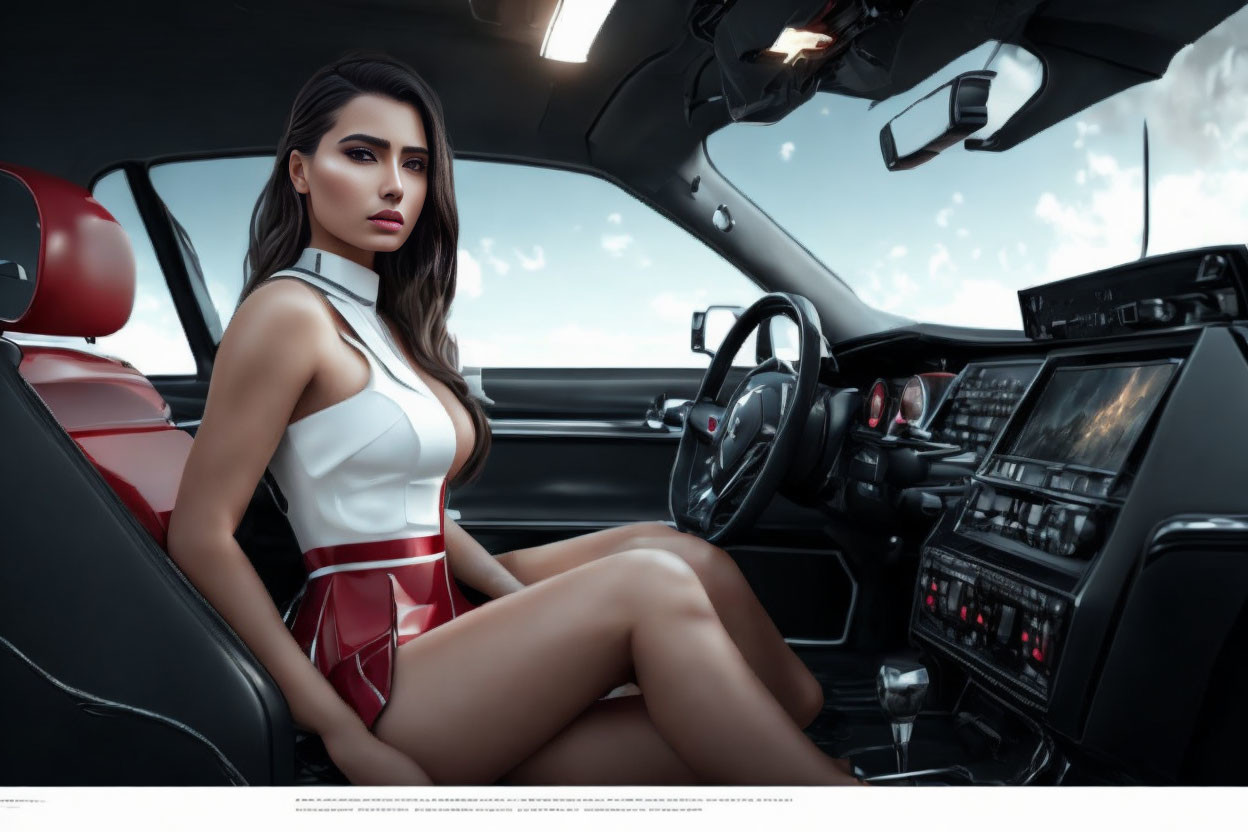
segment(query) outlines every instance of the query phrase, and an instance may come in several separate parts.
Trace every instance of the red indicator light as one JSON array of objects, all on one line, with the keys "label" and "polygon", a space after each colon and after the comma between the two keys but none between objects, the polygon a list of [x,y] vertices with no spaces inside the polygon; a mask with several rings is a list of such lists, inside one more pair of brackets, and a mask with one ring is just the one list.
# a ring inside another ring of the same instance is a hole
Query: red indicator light
[{"label": "red indicator light", "polygon": [[968,610],[966,606],[962,606],[960,609],[960,616],[963,621],[967,620]]},{"label": "red indicator light", "polygon": [[1038,662],[1043,662],[1043,654],[1039,648],[1034,648],[1032,651],[1032,657]]},{"label": "red indicator light", "polygon": [[1023,631],[1021,635],[1021,641],[1026,644],[1029,640],[1029,632]]},{"label": "red indicator light", "polygon": [[984,623],[984,619],[982,615],[983,614],[977,614],[976,620],[978,624],[983,625]]},{"label": "red indicator light", "polygon": [[936,581],[933,581],[930,587],[932,591],[937,591],[938,589],[938,585]]},{"label": "red indicator light", "polygon": [[935,602],[934,596],[928,595],[926,598],[926,604],[929,606],[933,606]]},{"label": "red indicator light", "polygon": [[715,417],[708,417],[708,431],[713,433],[716,429],[717,425],[717,421]]}]

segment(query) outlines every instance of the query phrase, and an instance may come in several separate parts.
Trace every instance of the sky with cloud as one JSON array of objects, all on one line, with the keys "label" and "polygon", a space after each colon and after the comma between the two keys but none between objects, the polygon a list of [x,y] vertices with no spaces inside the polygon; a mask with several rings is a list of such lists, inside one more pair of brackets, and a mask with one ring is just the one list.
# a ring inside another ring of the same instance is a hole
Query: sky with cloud
[{"label": "sky with cloud", "polygon": [[[1058,124],[1004,153],[970,152],[956,146],[915,170],[888,172],[879,153],[878,130],[908,104],[960,72],[983,68],[993,49],[987,44],[953,63],[908,94],[868,110],[868,102],[821,93],[773,126],[732,124],[708,138],[708,152],[721,171],[872,305],[918,320],[973,326],[1021,328],[1016,290],[1132,260],[1140,255],[1143,219],[1142,124],[1147,119],[1150,142],[1150,255],[1204,245],[1248,242],[1248,9],[1239,12],[1176,55],[1163,79],[1129,89]],[[1004,50],[991,67],[999,72],[988,107],[993,116],[983,135],[995,129],[1010,100],[1020,103],[1032,89],[1027,58]]]}]

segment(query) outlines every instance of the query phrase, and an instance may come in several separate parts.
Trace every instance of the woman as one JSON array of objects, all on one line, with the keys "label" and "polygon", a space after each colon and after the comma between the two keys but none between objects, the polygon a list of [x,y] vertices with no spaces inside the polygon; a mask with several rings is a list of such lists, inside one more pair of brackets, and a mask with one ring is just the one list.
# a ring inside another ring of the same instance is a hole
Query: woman
[{"label": "woman", "polygon": [[[201,424],[187,464],[169,530],[169,554],[248,645],[277,682],[297,724],[320,735],[334,763],[355,784],[588,783],[842,784],[859,782],[801,733],[823,704],[817,683],[779,636],[729,557],[704,542],[654,523],[613,529],[494,558],[443,514],[446,483],[478,476],[490,447],[488,422],[457,369],[458,350],[447,333],[446,316],[454,295],[458,228],[451,174],[451,154],[437,97],[410,68],[383,56],[360,53],[319,70],[298,94],[273,172],[253,212],[245,289],[219,349]],[[290,631],[232,535],[267,465],[290,504],[287,513],[309,569],[308,587]],[[494,599],[474,610],[451,582],[448,561],[456,577]],[[643,695],[602,698],[610,690],[635,679]]]}]

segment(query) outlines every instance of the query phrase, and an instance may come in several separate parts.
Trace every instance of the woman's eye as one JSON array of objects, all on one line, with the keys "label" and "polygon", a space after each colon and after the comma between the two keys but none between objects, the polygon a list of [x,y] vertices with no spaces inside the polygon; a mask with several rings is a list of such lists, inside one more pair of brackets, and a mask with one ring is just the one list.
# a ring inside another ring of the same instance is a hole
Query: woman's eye
[{"label": "woman's eye", "polygon": [[[418,171],[422,171],[426,169],[426,162],[422,159],[413,159],[408,162],[409,169]],[[414,167],[411,166],[415,163]]]},{"label": "woman's eye", "polygon": [[[364,161],[372,158],[372,153],[366,149],[362,148],[354,148],[345,152],[351,158],[357,161]],[[354,154],[365,154],[364,159]]]}]

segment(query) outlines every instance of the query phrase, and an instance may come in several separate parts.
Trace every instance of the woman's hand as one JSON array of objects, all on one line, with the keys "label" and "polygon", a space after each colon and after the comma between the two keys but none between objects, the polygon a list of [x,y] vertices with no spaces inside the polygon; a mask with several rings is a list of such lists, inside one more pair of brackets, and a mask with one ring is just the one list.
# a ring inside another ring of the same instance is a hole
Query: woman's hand
[{"label": "woman's hand", "polygon": [[424,770],[410,757],[382,741],[364,727],[363,722],[322,735],[322,740],[332,761],[353,785],[433,785],[432,780]]}]

